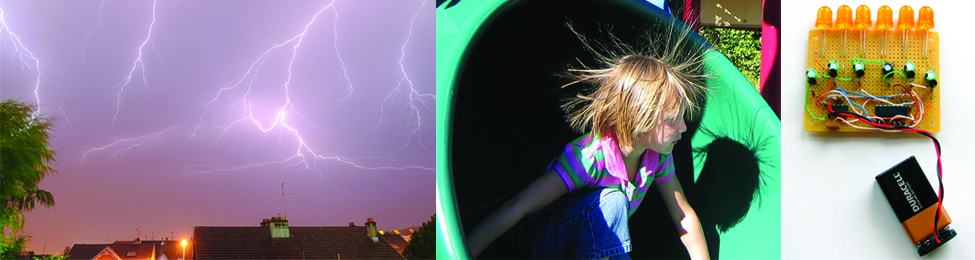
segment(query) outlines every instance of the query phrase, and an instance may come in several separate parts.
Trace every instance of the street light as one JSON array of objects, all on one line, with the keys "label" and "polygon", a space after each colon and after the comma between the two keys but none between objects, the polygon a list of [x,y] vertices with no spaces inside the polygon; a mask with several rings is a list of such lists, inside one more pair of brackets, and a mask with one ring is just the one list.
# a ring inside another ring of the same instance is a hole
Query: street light
[{"label": "street light", "polygon": [[187,239],[186,241],[185,239],[181,241],[181,243],[183,250],[183,255],[182,259],[185,259],[185,248],[187,244]]}]

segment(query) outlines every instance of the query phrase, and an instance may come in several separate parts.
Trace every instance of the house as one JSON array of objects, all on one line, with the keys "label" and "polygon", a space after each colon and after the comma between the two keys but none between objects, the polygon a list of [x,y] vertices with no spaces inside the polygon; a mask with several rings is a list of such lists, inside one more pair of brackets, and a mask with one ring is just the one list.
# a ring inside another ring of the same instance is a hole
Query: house
[{"label": "house", "polygon": [[410,241],[412,237],[412,233],[416,231],[414,230],[419,230],[419,226],[414,226],[409,228],[400,230],[398,231],[400,236],[402,236],[404,240],[408,242]]},{"label": "house", "polygon": [[198,226],[194,228],[195,258],[202,259],[406,259],[378,233],[375,222],[371,218],[362,226],[355,226],[353,222],[348,226],[328,226],[290,227],[287,220],[281,216],[262,220],[260,226],[243,226],[230,227],[210,226]]},{"label": "house", "polygon": [[403,251],[408,243],[403,237],[398,234],[392,233],[381,233],[381,236],[398,252],[402,254]]},{"label": "house", "polygon": [[408,244],[411,239],[413,231],[414,232],[419,229],[419,226],[412,226],[412,227],[396,230],[392,230],[384,233],[391,233],[396,234],[402,237]]},{"label": "house", "polygon": [[193,259],[192,245],[189,243],[183,248],[181,241],[169,240],[140,241],[137,237],[134,241],[116,241],[110,244],[75,244],[68,253],[70,259],[112,260],[135,259],[162,260]]}]

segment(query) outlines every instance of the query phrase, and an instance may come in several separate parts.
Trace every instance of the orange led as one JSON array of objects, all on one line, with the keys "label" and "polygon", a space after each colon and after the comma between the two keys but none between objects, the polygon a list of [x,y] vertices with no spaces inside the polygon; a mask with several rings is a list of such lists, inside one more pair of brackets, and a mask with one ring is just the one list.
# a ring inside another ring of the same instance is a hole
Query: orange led
[{"label": "orange led", "polygon": [[915,27],[914,16],[913,8],[905,4],[899,11],[899,16],[898,20],[897,27],[904,30],[908,30]]},{"label": "orange led", "polygon": [[852,10],[848,5],[843,5],[838,8],[837,13],[836,25],[838,29],[847,29],[851,28],[853,24]]},{"label": "orange led", "polygon": [[855,27],[858,29],[867,29],[872,27],[872,22],[869,7],[865,5],[862,5],[857,8],[856,13]]},{"label": "orange led", "polygon": [[877,23],[877,30],[884,30],[889,29],[893,27],[892,13],[892,9],[888,6],[884,5],[879,8],[877,18],[878,18]]},{"label": "orange led", "polygon": [[827,30],[831,29],[833,25],[833,21],[832,12],[830,8],[826,6],[822,6],[818,11],[816,23],[816,27],[822,30]]},{"label": "orange led", "polygon": [[927,30],[931,29],[935,27],[933,9],[928,6],[925,6],[920,9],[918,13],[917,28],[921,30]]}]

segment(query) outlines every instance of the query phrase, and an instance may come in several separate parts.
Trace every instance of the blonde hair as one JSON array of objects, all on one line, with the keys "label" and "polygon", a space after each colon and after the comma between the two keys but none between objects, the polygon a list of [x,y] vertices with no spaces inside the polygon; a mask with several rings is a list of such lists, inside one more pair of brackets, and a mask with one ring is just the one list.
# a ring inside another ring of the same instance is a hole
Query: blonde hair
[{"label": "blonde hair", "polygon": [[595,87],[590,93],[580,93],[561,106],[568,113],[567,122],[576,130],[582,132],[592,131],[596,136],[604,136],[613,131],[621,148],[631,149],[635,134],[647,132],[657,127],[663,119],[692,119],[698,114],[705,101],[706,88],[703,81],[708,76],[703,73],[703,54],[711,48],[706,44],[696,44],[688,41],[690,29],[677,29],[672,25],[661,33],[648,32],[647,43],[642,50],[622,43],[614,36],[610,34],[610,45],[594,43],[607,54],[602,54],[582,35],[569,27],[602,64],[600,69],[568,69],[568,75],[576,79],[562,88],[582,82],[589,83]]}]

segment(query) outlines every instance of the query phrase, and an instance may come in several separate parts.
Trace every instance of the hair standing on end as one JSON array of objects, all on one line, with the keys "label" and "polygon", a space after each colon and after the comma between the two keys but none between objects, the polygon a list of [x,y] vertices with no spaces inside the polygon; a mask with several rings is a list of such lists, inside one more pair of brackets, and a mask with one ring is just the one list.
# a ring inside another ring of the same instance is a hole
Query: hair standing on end
[{"label": "hair standing on end", "polygon": [[592,132],[599,137],[613,131],[621,148],[631,149],[634,135],[652,130],[663,120],[691,119],[698,115],[705,101],[706,88],[703,81],[709,76],[703,73],[703,55],[712,48],[706,44],[697,44],[689,41],[690,28],[685,27],[678,29],[673,24],[659,32],[649,31],[644,39],[648,42],[640,46],[624,44],[610,33],[610,45],[590,42],[568,24],[569,28],[595,56],[601,64],[599,69],[569,69],[568,75],[576,79],[562,88],[581,82],[591,83],[592,90],[582,92],[561,106],[568,114],[567,122],[578,132]]}]

